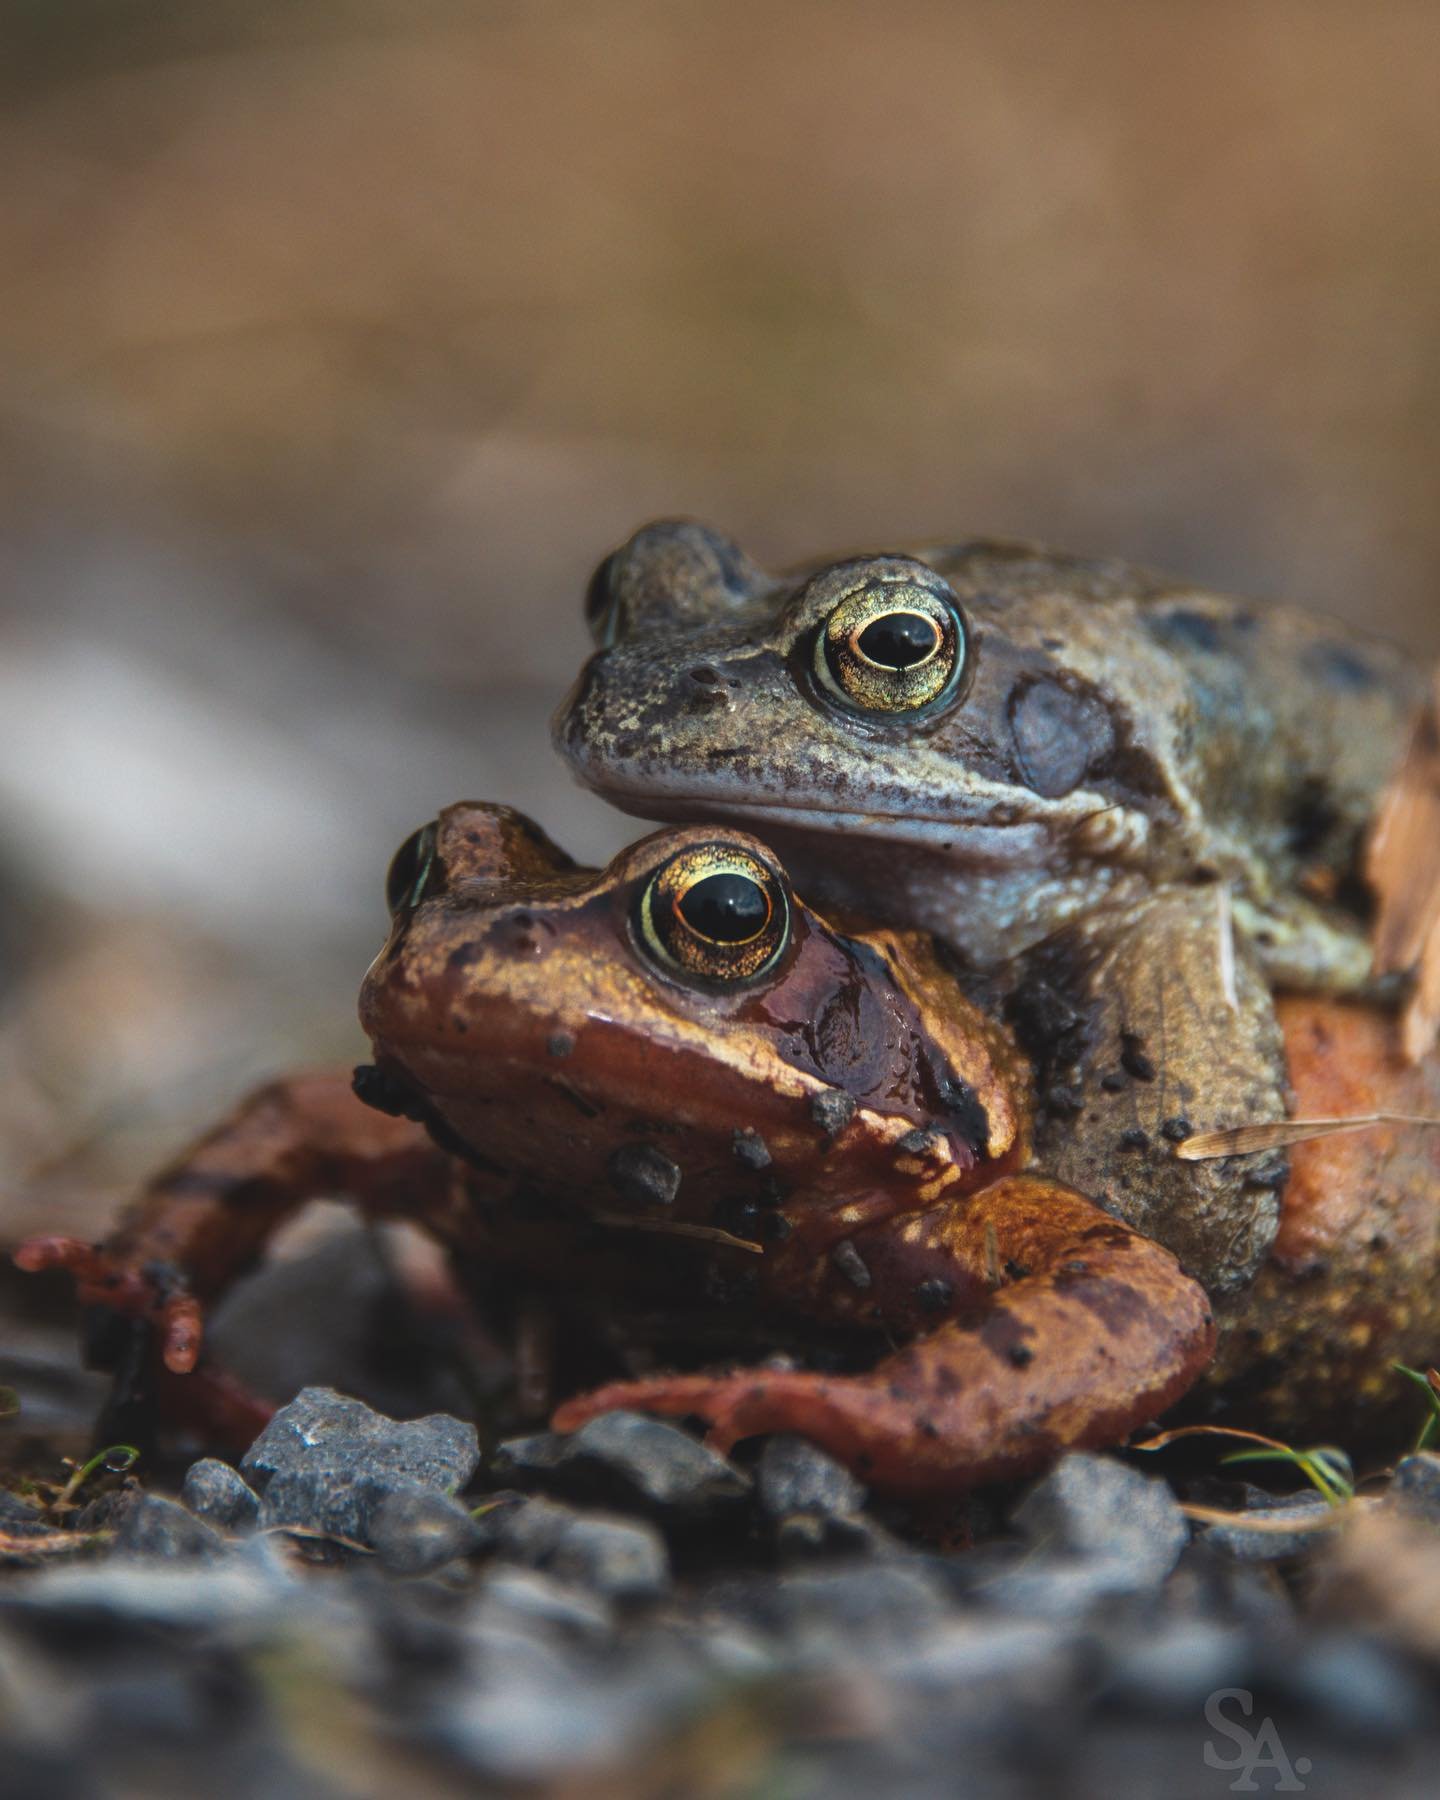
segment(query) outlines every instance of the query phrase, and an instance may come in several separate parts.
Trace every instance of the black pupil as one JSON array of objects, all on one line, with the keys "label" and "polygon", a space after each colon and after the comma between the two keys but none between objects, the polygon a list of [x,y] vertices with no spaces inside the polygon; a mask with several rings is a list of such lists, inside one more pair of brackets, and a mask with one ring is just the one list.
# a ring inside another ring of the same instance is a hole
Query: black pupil
[{"label": "black pupil", "polygon": [[770,909],[765,893],[756,881],[739,873],[723,872],[703,878],[692,885],[678,901],[678,909],[688,925],[699,935],[713,942],[742,943],[756,936],[767,923]]},{"label": "black pupil", "polygon": [[428,823],[408,837],[393,857],[387,874],[385,894],[387,909],[392,915],[410,898],[420,876],[433,853],[434,828]]},{"label": "black pupil", "polygon": [[918,613],[897,612],[874,619],[858,637],[858,649],[871,662],[890,669],[903,670],[922,662],[935,651],[940,634],[934,622]]}]

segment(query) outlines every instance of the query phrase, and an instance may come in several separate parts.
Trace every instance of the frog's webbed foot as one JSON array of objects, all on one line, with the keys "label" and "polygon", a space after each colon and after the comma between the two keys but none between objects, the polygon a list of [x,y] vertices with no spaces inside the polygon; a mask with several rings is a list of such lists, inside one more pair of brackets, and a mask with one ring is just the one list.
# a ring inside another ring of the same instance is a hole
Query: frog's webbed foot
[{"label": "frog's webbed foot", "polygon": [[[600,1412],[622,1407],[705,1419],[713,1445],[725,1450],[746,1436],[792,1430],[813,1439],[877,1486],[894,1492],[947,1493],[1037,1470],[1065,1449],[1113,1444],[1177,1400],[1208,1362],[1215,1334],[1205,1294],[1163,1249],[1109,1218],[1081,1197],[1043,1181],[1018,1176],[923,1215],[893,1219],[853,1239],[880,1289],[893,1285],[898,1303],[922,1271],[930,1290],[953,1293],[952,1316],[862,1377],[759,1368],[718,1375],[684,1375],[613,1384],[567,1402],[553,1416],[556,1429],[570,1431]],[[976,1304],[975,1269],[993,1260],[1000,1285]]]},{"label": "frog's webbed foot", "polygon": [[1249,940],[1235,928],[1221,888],[1208,886],[1167,892],[1127,912],[1099,908],[1043,944],[1016,970],[1011,1015],[1041,1077],[1035,1162],[1053,1175],[1091,1195],[1111,1213],[1164,1244],[1213,1292],[1232,1290],[1253,1275],[1275,1235],[1288,1163],[1282,1153],[1191,1163],[1176,1158],[1176,1144],[1197,1133],[1283,1118],[1288,1110],[1284,1054],[1272,996]]},{"label": "frog's webbed foot", "polygon": [[74,1279],[78,1299],[85,1309],[146,1325],[155,1335],[164,1365],[173,1374],[187,1374],[197,1366],[203,1335],[202,1308],[180,1273],[161,1264],[136,1265],[109,1252],[106,1248],[63,1236],[37,1236],[26,1241],[14,1252],[14,1263],[28,1274],[61,1269]]},{"label": "frog's webbed foot", "polygon": [[151,1442],[157,1423],[194,1432],[210,1445],[238,1454],[248,1447],[274,1410],[226,1371],[202,1361],[203,1310],[182,1276],[170,1266],[132,1263],[102,1247],[58,1235],[28,1239],[13,1253],[16,1265],[27,1272],[63,1271],[72,1277],[84,1315],[85,1364],[112,1374],[112,1386],[96,1426],[97,1441]]},{"label": "frog's webbed foot", "polygon": [[245,1446],[269,1411],[221,1371],[201,1363],[204,1302],[212,1301],[259,1258],[275,1230],[310,1198],[343,1191],[376,1216],[421,1215],[443,1189],[445,1159],[420,1125],[375,1111],[355,1096],[349,1073],[324,1072],[276,1081],[257,1091],[150,1184],[127,1209],[113,1235],[98,1247],[65,1237],[33,1237],[14,1254],[17,1265],[26,1271],[61,1270],[71,1275],[84,1310],[88,1360],[116,1376],[110,1414],[131,1418],[145,1411],[174,1424],[197,1426],[208,1439]]}]

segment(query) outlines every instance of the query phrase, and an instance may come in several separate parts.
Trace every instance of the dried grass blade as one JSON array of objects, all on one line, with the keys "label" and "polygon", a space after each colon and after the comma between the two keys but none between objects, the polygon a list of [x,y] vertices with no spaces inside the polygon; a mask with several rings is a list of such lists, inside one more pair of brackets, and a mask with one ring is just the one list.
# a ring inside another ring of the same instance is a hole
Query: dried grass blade
[{"label": "dried grass blade", "polygon": [[1176,1145],[1175,1154],[1180,1160],[1197,1161],[1259,1153],[1333,1135],[1371,1129],[1379,1126],[1440,1127],[1440,1117],[1384,1112],[1329,1119],[1296,1119],[1255,1124],[1193,1135]]}]

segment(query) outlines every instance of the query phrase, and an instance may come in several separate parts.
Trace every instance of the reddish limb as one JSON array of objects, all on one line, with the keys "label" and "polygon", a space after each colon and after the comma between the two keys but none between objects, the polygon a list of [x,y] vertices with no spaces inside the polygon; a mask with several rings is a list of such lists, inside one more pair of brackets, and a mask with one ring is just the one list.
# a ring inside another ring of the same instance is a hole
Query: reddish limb
[{"label": "reddish limb", "polygon": [[443,1190],[445,1159],[418,1124],[374,1111],[355,1098],[348,1073],[330,1072],[281,1079],[259,1090],[152,1182],[127,1211],[115,1233],[99,1247],[60,1237],[32,1237],[15,1252],[16,1265],[28,1271],[61,1268],[73,1274],[81,1301],[154,1326],[166,1369],[180,1375],[196,1367],[203,1333],[202,1308],[257,1259],[280,1224],[311,1198],[341,1193],[378,1217],[422,1213]]},{"label": "reddish limb", "polygon": [[[1163,1248],[1125,1227],[1073,1191],[1021,1175],[921,1215],[904,1215],[856,1235],[853,1245],[869,1271],[878,1312],[912,1295],[916,1280],[944,1283],[954,1295],[950,1317],[861,1377],[756,1370],[617,1383],[566,1403],[554,1415],[555,1428],[569,1431],[596,1414],[619,1406],[706,1419],[711,1441],[724,1450],[745,1436],[782,1431],[802,1433],[845,1461],[875,1486],[894,1492],[943,1493],[1034,1471],[1066,1449],[1114,1444],[1178,1399],[1210,1360],[1215,1336],[1206,1294]],[[959,1309],[982,1315],[972,1323],[954,1315]]]}]

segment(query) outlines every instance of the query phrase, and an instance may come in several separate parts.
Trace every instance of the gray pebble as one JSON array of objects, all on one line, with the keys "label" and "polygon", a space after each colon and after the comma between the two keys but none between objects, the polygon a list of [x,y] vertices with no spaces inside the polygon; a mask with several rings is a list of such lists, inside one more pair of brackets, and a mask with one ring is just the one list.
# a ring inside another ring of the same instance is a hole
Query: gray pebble
[{"label": "gray pebble", "polygon": [[1421,1518],[1433,1524],[1440,1524],[1440,1454],[1424,1451],[1407,1456],[1397,1464],[1388,1491],[1389,1502],[1410,1516]]},{"label": "gray pebble", "polygon": [[187,1472],[180,1494],[181,1503],[193,1514],[222,1530],[241,1531],[252,1529],[259,1520],[259,1499],[231,1465],[217,1459],[207,1458],[194,1463]]},{"label": "gray pebble", "polygon": [[259,1523],[263,1529],[289,1528],[304,1533],[312,1533],[369,1547],[381,1506],[397,1492],[434,1492],[390,1478],[356,1474],[352,1467],[332,1468],[322,1466],[301,1470],[287,1470],[271,1475],[260,1502]]},{"label": "gray pebble", "polygon": [[1191,1615],[1162,1621],[1138,1633],[1131,1622],[1104,1643],[1107,1678],[1105,1686],[1106,1698],[1155,1715],[1192,1718],[1198,1715],[1210,1693],[1221,1687],[1249,1685],[1253,1678],[1249,1634],[1242,1628]]},{"label": "gray pebble", "polygon": [[972,1598],[991,1612],[1059,1622],[1080,1620],[1108,1603],[1158,1586],[1157,1578],[1122,1555],[1110,1554],[1082,1555],[1064,1552],[1054,1555],[1034,1555],[999,1571],[973,1589]]},{"label": "gray pebble", "polygon": [[857,1514],[865,1505],[866,1489],[845,1466],[805,1438],[789,1434],[777,1434],[767,1441],[756,1472],[756,1495],[763,1514],[776,1521],[800,1512],[825,1516]]},{"label": "gray pebble", "polygon": [[822,1514],[804,1511],[775,1522],[773,1529],[775,1546],[783,1562],[800,1563],[827,1556],[846,1555],[855,1556],[904,1555],[904,1547],[886,1530],[866,1515]]},{"label": "gray pebble", "polygon": [[1211,1524],[1204,1529],[1203,1543],[1240,1562],[1270,1563],[1312,1552],[1328,1543],[1329,1533],[1315,1529],[1315,1522],[1332,1516],[1333,1510],[1318,1492],[1304,1492],[1291,1496],[1263,1497],[1233,1524]]},{"label": "gray pebble", "polygon": [[1122,1561],[1131,1572],[1131,1587],[1137,1588],[1158,1584],[1170,1573],[1189,1539],[1189,1524],[1164,1479],[1148,1476],[1112,1458],[1072,1452],[1030,1491],[1013,1513],[1013,1522],[1034,1546],[1085,1558],[1113,1558]]},{"label": "gray pebble", "polygon": [[409,1576],[426,1574],[474,1551],[482,1542],[482,1532],[463,1505],[449,1497],[424,1488],[414,1487],[390,1492],[381,1501],[370,1524],[370,1541],[382,1564],[394,1574]]},{"label": "gray pebble", "polygon": [[763,1626],[853,1639],[856,1645],[905,1640],[951,1613],[952,1603],[942,1583],[917,1561],[883,1561],[790,1571],[776,1581],[738,1583],[719,1597],[722,1604]]},{"label": "gray pebble", "polygon": [[223,1538],[207,1524],[174,1501],[159,1496],[146,1494],[128,1510],[116,1533],[115,1548],[120,1554],[151,1559],[180,1559],[213,1558],[224,1550]]},{"label": "gray pebble", "polygon": [[396,1421],[376,1412],[363,1403],[327,1388],[311,1387],[277,1412],[241,1460],[241,1470],[262,1486],[277,1475],[327,1469],[391,1478],[390,1485],[412,1483],[448,1494],[465,1487],[479,1463],[479,1446],[474,1426],[443,1413],[407,1421]]},{"label": "gray pebble", "polygon": [[1311,1639],[1276,1673],[1287,1689],[1326,1721],[1330,1728],[1372,1744],[1395,1740],[1424,1721],[1433,1709],[1429,1694],[1398,1652],[1369,1638],[1351,1632],[1327,1632]]},{"label": "gray pebble", "polygon": [[655,1598],[669,1586],[669,1557],[661,1535],[648,1523],[596,1513],[583,1513],[547,1499],[533,1498],[507,1512],[494,1533],[498,1555],[539,1569],[618,1601]]},{"label": "gray pebble", "polygon": [[706,1519],[741,1506],[751,1492],[751,1478],[728,1460],[673,1424],[634,1412],[618,1410],[595,1417],[571,1435],[545,1434],[511,1440],[498,1447],[491,1465],[499,1478],[613,1506],[641,1508],[682,1522]]},{"label": "gray pebble", "polygon": [[52,1528],[45,1522],[37,1509],[7,1490],[0,1489],[0,1530],[13,1537],[38,1537],[47,1535]]},{"label": "gray pebble", "polygon": [[504,1562],[493,1565],[486,1573],[480,1591],[479,1612],[482,1619],[490,1622],[504,1618],[554,1627],[583,1638],[604,1639],[612,1633],[614,1622],[612,1610],[604,1598],[595,1592],[561,1582],[538,1570]]}]

